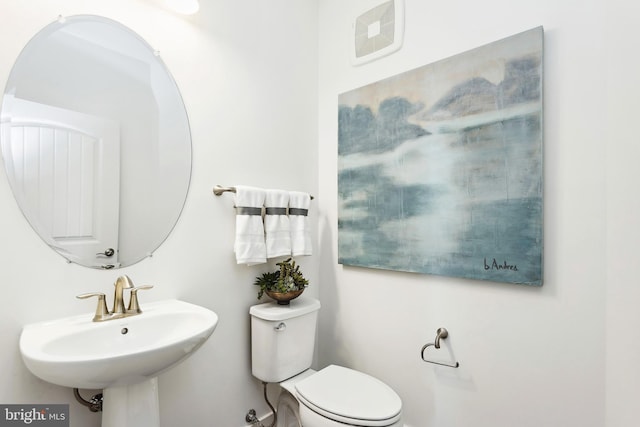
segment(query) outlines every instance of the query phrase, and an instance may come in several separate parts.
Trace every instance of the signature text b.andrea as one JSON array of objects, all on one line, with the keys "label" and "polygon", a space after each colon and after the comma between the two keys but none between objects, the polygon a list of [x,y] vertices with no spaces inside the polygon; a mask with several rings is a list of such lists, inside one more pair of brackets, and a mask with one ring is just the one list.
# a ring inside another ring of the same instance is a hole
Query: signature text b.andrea
[{"label": "signature text b.andrea", "polygon": [[490,262],[487,261],[487,258],[484,258],[484,269],[487,270],[505,270],[518,271],[517,265],[513,264],[508,264],[506,260],[505,259],[502,263],[498,263],[497,259],[495,258]]}]

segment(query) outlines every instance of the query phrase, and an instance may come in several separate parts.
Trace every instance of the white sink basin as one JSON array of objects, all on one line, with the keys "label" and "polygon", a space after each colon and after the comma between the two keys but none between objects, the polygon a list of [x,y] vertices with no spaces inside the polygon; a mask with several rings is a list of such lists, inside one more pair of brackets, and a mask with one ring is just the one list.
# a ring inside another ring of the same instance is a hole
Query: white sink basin
[{"label": "white sink basin", "polygon": [[218,322],[218,316],[206,308],[176,300],[168,300],[142,305],[143,313],[135,316],[101,322],[92,322],[93,313],[26,325],[20,337],[20,349],[25,364],[32,373],[45,381],[64,386],[91,389],[101,389],[138,383],[151,379],[185,359],[204,343],[212,333]]}]

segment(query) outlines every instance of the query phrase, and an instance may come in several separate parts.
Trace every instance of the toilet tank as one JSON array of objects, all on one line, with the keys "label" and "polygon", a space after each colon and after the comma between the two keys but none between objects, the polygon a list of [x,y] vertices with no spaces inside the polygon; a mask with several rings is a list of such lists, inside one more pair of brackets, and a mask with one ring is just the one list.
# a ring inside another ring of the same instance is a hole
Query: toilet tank
[{"label": "toilet tank", "polygon": [[294,376],[310,368],[312,363],[316,336],[317,317],[321,302],[312,298],[298,298],[291,301],[289,305],[279,305],[275,303],[268,303],[252,306],[250,310],[251,320],[251,331],[252,375],[262,381],[277,383]]}]

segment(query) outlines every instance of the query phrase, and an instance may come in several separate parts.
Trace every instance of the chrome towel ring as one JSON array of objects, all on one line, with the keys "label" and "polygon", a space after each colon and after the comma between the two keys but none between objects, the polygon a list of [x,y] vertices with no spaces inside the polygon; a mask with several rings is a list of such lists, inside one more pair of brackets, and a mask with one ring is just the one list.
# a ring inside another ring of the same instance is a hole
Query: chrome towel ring
[{"label": "chrome towel ring", "polygon": [[461,365],[456,361],[455,364],[450,364],[433,361],[425,359],[425,352],[428,347],[432,346],[436,348],[436,349],[440,349],[440,340],[448,338],[448,333],[447,329],[443,328],[438,328],[437,333],[434,343],[429,343],[423,346],[421,352],[421,357],[423,361],[430,363],[448,367],[457,368]]}]

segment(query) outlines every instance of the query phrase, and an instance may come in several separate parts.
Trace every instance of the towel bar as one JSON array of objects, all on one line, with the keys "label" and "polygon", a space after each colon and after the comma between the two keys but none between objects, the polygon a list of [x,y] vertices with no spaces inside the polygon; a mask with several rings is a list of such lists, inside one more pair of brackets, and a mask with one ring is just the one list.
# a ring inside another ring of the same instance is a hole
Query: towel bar
[{"label": "towel bar", "polygon": [[461,365],[456,361],[455,364],[450,364],[438,362],[433,361],[425,359],[425,354],[424,356],[425,351],[428,347],[432,346],[439,350],[440,346],[440,340],[448,338],[448,331],[444,328],[438,328],[437,333],[434,343],[429,343],[423,346],[421,352],[421,357],[424,362],[430,363],[448,367],[457,368]]},{"label": "towel bar", "polygon": [[[234,193],[236,192],[236,188],[232,186],[230,187],[223,187],[219,185],[215,185],[217,186],[214,186],[213,191],[214,195],[219,196],[226,192],[230,192]],[[312,196],[310,196],[311,200],[315,198]]]}]

